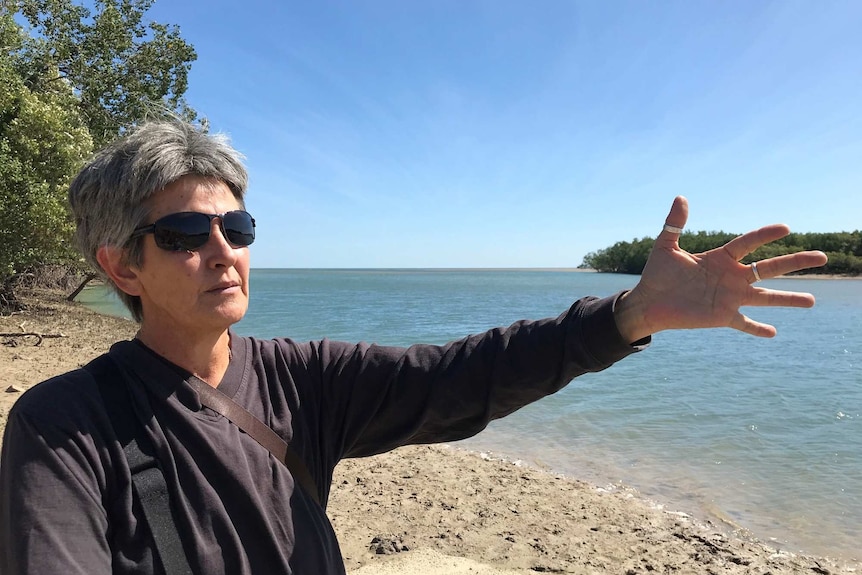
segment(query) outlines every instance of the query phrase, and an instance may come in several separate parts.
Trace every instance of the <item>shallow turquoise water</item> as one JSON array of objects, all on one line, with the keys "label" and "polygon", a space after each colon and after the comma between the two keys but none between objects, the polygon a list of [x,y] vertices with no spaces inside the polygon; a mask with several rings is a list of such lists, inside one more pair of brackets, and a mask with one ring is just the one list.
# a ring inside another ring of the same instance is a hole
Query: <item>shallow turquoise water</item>
[{"label": "shallow turquoise water", "polygon": [[[603,484],[622,482],[675,509],[720,517],[786,549],[857,558],[862,530],[862,280],[781,279],[764,282],[764,286],[815,293],[819,303],[811,310],[749,309],[751,317],[777,325],[779,336],[767,341],[729,330],[685,331],[658,334],[651,348],[605,371],[579,378],[563,391],[496,423],[463,445],[545,465],[557,471]],[[547,271],[305,270],[252,270],[250,311],[236,329],[240,334],[261,337],[289,336],[301,340],[322,338],[372,341],[384,344],[439,343],[521,319],[558,315],[581,295],[607,295],[632,286],[638,278],[624,275]],[[104,295],[89,291],[89,301],[104,301]]]}]

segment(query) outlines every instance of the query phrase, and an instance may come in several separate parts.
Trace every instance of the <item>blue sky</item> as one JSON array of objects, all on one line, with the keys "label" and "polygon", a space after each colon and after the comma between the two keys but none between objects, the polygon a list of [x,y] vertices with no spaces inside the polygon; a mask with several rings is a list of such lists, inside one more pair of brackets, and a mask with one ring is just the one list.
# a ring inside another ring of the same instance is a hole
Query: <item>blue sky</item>
[{"label": "blue sky", "polygon": [[207,0],[157,1],[148,15],[160,22],[177,24],[199,55],[191,70],[187,100],[246,155],[251,178],[247,206],[258,221],[258,239],[251,251],[254,267],[576,267],[587,253],[623,240],[657,234],[675,194],[687,195],[691,209],[688,229],[742,232],[768,223],[785,222],[795,231],[851,231],[862,226],[862,1],[682,1],[674,2],[373,0],[284,2]]}]

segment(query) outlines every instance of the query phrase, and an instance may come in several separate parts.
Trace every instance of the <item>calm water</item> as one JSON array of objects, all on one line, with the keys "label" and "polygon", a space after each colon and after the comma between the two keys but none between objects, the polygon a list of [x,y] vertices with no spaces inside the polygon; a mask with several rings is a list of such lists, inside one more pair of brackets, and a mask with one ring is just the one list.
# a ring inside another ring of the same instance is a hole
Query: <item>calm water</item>
[{"label": "calm water", "polygon": [[[581,377],[559,393],[494,424],[463,446],[525,460],[601,484],[622,482],[669,506],[743,527],[784,549],[860,559],[862,528],[862,280],[793,280],[764,281],[767,287],[813,292],[819,302],[812,310],[748,309],[750,316],[777,326],[780,334],[772,340],[762,340],[729,330],[686,331],[658,334],[651,348],[601,373]],[[637,278],[620,275],[550,271],[253,270],[251,308],[236,332],[259,337],[289,336],[299,340],[327,338],[401,345],[419,342],[440,343],[518,320],[558,315],[581,295],[607,295],[632,286]],[[92,292],[86,296],[92,304],[102,297]]]}]

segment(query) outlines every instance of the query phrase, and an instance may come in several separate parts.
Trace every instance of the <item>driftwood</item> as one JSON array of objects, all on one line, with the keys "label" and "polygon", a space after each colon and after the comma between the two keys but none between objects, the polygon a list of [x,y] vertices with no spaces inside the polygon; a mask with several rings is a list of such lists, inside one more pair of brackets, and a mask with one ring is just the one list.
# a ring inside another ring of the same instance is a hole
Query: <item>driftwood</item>
[{"label": "driftwood", "polygon": [[62,338],[67,336],[59,333],[55,334],[50,333],[44,334],[32,332],[17,332],[13,333],[0,333],[0,337],[5,337],[9,338],[16,337],[36,337],[36,342],[32,345],[37,346],[41,345],[43,339],[52,338]]}]

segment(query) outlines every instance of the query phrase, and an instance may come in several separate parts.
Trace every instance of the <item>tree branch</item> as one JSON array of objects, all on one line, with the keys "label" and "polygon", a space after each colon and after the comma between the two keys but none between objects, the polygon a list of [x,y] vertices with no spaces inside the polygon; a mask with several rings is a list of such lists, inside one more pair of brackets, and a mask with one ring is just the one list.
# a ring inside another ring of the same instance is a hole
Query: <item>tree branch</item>
[{"label": "tree branch", "polygon": [[34,337],[38,340],[32,345],[37,346],[41,345],[43,339],[50,338],[63,338],[68,336],[61,334],[43,334],[32,332],[27,332],[23,333],[0,333],[0,337],[14,338],[15,337]]}]

